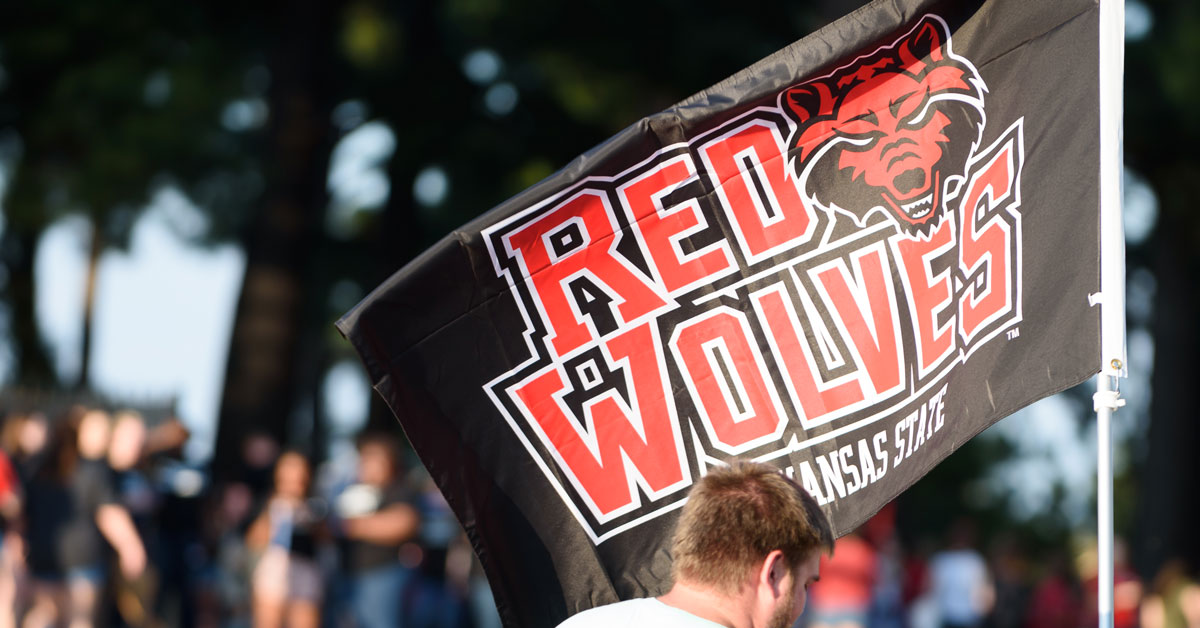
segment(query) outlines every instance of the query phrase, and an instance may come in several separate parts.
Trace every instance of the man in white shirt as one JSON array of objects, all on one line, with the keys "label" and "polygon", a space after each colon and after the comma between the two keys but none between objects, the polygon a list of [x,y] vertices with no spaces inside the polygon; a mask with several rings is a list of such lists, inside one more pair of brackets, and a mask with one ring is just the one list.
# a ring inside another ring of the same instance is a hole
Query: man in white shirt
[{"label": "man in white shirt", "polygon": [[617,628],[639,626],[658,628],[787,628],[796,621],[804,608],[808,586],[819,578],[820,551],[833,552],[833,535],[828,521],[812,497],[776,469],[766,465],[741,461],[713,470],[694,485],[677,524],[672,544],[674,586],[659,598],[634,599],[588,610],[567,619],[558,628]]},{"label": "man in white shirt", "polygon": [[974,628],[980,626],[993,604],[994,590],[985,560],[974,548],[974,525],[971,520],[963,518],[954,522],[949,532],[949,543],[947,549],[937,553],[930,560],[928,577],[930,593],[938,611],[941,628]]}]

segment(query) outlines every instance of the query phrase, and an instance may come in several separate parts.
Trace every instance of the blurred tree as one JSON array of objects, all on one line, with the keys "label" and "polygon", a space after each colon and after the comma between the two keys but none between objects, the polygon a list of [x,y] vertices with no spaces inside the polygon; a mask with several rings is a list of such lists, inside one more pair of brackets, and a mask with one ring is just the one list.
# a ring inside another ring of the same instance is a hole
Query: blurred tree
[{"label": "blurred tree", "polygon": [[[9,179],[4,205],[3,259],[18,383],[44,386],[57,384],[36,323],[33,265],[41,232],[65,213],[82,213],[91,220],[80,371],[71,387],[87,386],[96,262],[106,246],[125,246],[136,215],[157,188],[175,183],[205,202],[230,174],[239,170],[238,146],[232,135],[220,125],[222,108],[236,90],[238,77],[228,72],[228,57],[219,40],[198,36],[206,30],[205,17],[194,8],[138,0],[118,2],[7,4],[0,10],[0,38],[4,80],[0,88],[0,129],[6,149],[4,163]],[[232,195],[223,194],[223,204],[209,206],[215,229],[238,216]]]},{"label": "blurred tree", "polygon": [[262,146],[257,154],[263,163],[265,190],[255,214],[242,235],[247,265],[236,312],[220,413],[214,467],[221,474],[237,473],[237,457],[244,434],[253,429],[264,431],[283,444],[305,445],[316,458],[323,454],[318,398],[326,334],[315,331],[330,323],[323,310],[328,288],[317,268],[322,242],[322,221],[328,201],[326,183],[330,153],[334,143],[331,113],[335,100],[333,40],[339,12],[338,3],[319,0],[266,2],[252,7],[240,6],[226,16],[239,21],[262,50],[269,79],[265,105],[269,113]]},{"label": "blurred tree", "polygon": [[[547,176],[579,154],[643,116],[655,113],[758,60],[862,3],[828,2],[813,6],[779,2],[767,3],[758,11],[714,0],[648,3],[631,1],[563,3],[539,0],[390,3],[357,0],[348,6],[342,28],[340,50],[353,69],[348,95],[365,103],[371,113],[394,129],[397,145],[387,170],[392,191],[383,210],[365,215],[354,238],[340,248],[335,262],[358,286],[374,287],[445,234]],[[394,426],[390,412],[375,399],[370,422]]]},{"label": "blurred tree", "polygon": [[1144,577],[1153,577],[1168,558],[1183,558],[1193,569],[1200,568],[1200,539],[1192,532],[1200,518],[1200,505],[1192,492],[1194,478],[1200,477],[1200,458],[1195,451],[1200,445],[1200,429],[1193,392],[1197,375],[1196,356],[1200,354],[1200,299],[1195,278],[1200,277],[1200,199],[1194,183],[1200,178],[1200,160],[1195,147],[1200,144],[1200,118],[1194,114],[1200,98],[1200,75],[1195,68],[1195,59],[1200,58],[1200,6],[1185,0],[1156,0],[1136,4],[1148,10],[1153,24],[1147,36],[1128,45],[1126,76],[1126,163],[1147,178],[1159,197],[1159,225],[1145,248],[1131,251],[1131,262],[1149,265],[1156,280],[1153,329],[1155,341],[1150,424],[1140,479],[1136,552],[1137,566]]}]

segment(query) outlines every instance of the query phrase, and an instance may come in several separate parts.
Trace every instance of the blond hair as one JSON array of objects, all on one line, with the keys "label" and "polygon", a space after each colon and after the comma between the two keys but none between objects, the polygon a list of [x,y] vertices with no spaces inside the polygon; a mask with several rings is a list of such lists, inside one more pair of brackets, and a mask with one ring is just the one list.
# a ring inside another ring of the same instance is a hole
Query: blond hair
[{"label": "blond hair", "polygon": [[802,488],[774,468],[760,463],[736,461],[728,466],[713,469],[694,485],[679,519],[672,544],[674,580],[710,586],[724,593],[736,593],[772,550],[780,550],[789,569],[793,569],[821,548],[832,554],[834,540],[829,522],[813,498]]}]

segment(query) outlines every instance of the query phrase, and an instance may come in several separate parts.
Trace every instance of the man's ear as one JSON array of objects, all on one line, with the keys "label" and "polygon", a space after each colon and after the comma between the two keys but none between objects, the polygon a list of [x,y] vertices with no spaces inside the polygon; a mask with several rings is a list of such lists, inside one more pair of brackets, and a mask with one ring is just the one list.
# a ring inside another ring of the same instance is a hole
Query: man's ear
[{"label": "man's ear", "polygon": [[787,594],[784,581],[789,573],[787,563],[781,550],[772,550],[762,562],[757,583],[759,591],[773,598],[777,598]]}]

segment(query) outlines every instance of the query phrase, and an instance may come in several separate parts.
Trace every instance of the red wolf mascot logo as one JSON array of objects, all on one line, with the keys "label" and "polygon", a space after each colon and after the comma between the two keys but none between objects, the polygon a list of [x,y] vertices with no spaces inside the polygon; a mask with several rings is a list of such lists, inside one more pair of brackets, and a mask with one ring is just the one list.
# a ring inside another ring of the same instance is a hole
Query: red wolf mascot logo
[{"label": "red wolf mascot logo", "polygon": [[951,52],[947,27],[939,18],[928,16],[903,38],[823,77],[790,88],[781,95],[782,107],[798,123],[788,142],[795,157],[794,166],[807,199],[828,211],[839,211],[865,227],[867,216],[880,209],[889,214],[907,233],[930,231],[945,211],[947,196],[957,193],[968,158],[978,142],[984,121],[983,94],[987,90],[972,64]]}]

